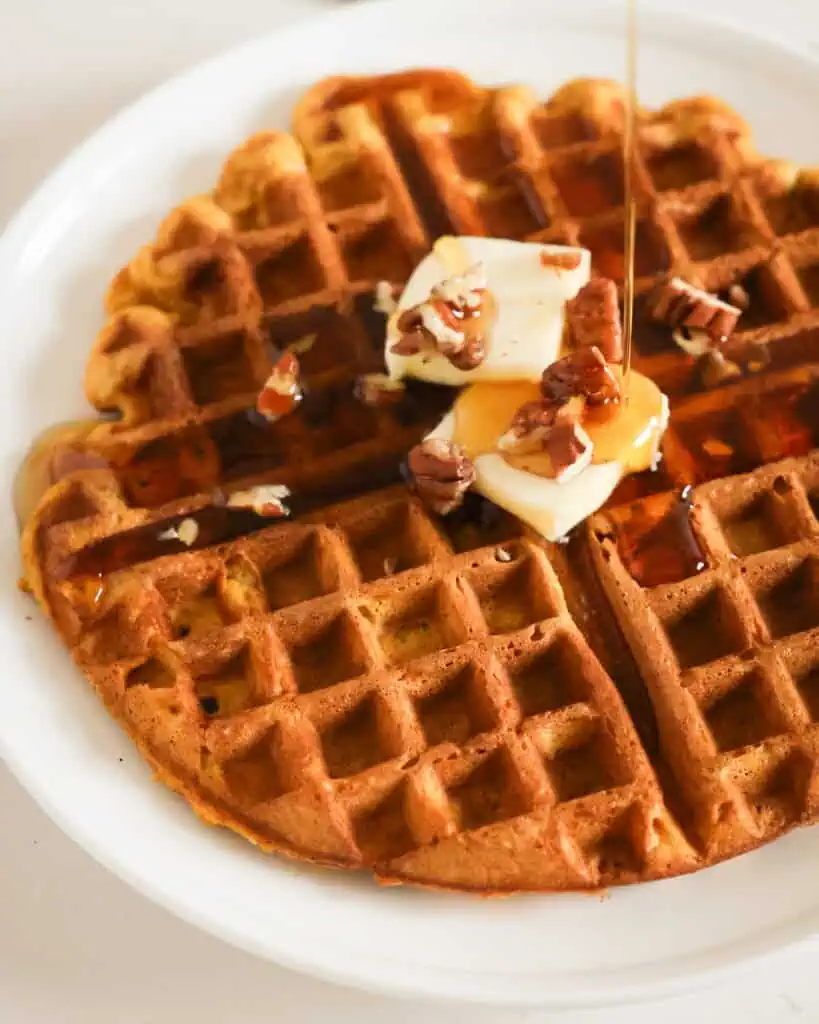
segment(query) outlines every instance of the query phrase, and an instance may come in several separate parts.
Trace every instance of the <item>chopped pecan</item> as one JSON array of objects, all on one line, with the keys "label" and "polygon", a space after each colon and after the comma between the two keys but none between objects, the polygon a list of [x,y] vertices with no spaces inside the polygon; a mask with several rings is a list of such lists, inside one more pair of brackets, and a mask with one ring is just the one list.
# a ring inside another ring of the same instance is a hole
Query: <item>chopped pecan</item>
[{"label": "chopped pecan", "polygon": [[430,509],[443,516],[461,505],[465,494],[475,480],[475,466],[465,455],[461,446],[449,441],[432,438],[424,441],[411,450],[408,457],[408,466],[417,494]]},{"label": "chopped pecan", "polygon": [[274,364],[270,374],[256,400],[256,411],[269,421],[273,422],[294,411],[304,396],[299,379],[299,363],[297,358],[292,352],[288,351],[282,354]]},{"label": "chopped pecan", "polygon": [[578,421],[571,420],[557,422],[547,437],[544,449],[550,460],[555,479],[558,483],[563,483],[575,477],[591,463],[593,452],[593,444],[589,436]]},{"label": "chopped pecan", "polygon": [[425,351],[442,353],[457,369],[470,370],[479,365],[486,357],[486,341],[480,320],[486,287],[486,281],[482,266],[478,264],[463,274],[452,277],[435,285],[426,301],[403,312],[397,320],[398,338],[390,349],[397,355],[414,355]]},{"label": "chopped pecan", "polygon": [[679,327],[672,332],[672,337],[676,345],[687,354],[696,358],[700,358],[713,349],[713,345],[709,336],[704,330]]},{"label": "chopped pecan", "polygon": [[364,404],[375,407],[391,404],[400,399],[407,389],[402,381],[394,379],[383,373],[371,373],[358,376],[354,386],[354,395]]},{"label": "chopped pecan", "polygon": [[516,413],[508,430],[498,441],[498,449],[519,457],[539,452],[548,456],[554,478],[559,482],[570,480],[590,464],[593,452],[593,443],[581,424],[587,405],[600,405],[620,400],[620,386],[598,348],[592,347],[577,350],[555,363],[544,372],[541,387],[544,396],[541,400],[525,403]]},{"label": "chopped pecan", "polygon": [[177,540],[186,546],[191,547],[196,541],[199,535],[200,529],[198,522],[194,519],[189,517],[182,520],[177,526],[168,528],[159,533],[158,540]]},{"label": "chopped pecan", "polygon": [[726,358],[720,350],[709,350],[700,358],[699,368],[702,384],[707,388],[712,388],[743,375],[740,366]]},{"label": "chopped pecan", "polygon": [[607,278],[597,277],[588,282],[566,305],[567,324],[570,338],[577,347],[598,346],[609,363],[621,363],[623,358],[623,343],[621,319],[616,284]]},{"label": "chopped pecan", "polygon": [[259,485],[243,490],[236,491],[229,495],[227,502],[228,507],[250,509],[260,516],[272,518],[286,518],[290,513],[283,501],[292,493],[286,485]]},{"label": "chopped pecan", "polygon": [[659,285],[655,291],[651,305],[652,317],[674,328],[686,328],[705,333],[711,345],[720,345],[732,333],[742,312],[740,307],[721,300],[718,296],[691,285],[678,277],[673,277]]},{"label": "chopped pecan", "polygon": [[498,440],[498,449],[522,454],[543,449],[545,438],[553,427],[560,412],[565,406],[544,399],[539,401],[530,401],[521,406],[516,412],[508,429]]},{"label": "chopped pecan", "polygon": [[583,397],[592,405],[601,405],[619,401],[621,394],[619,382],[611,370],[602,352],[595,345],[575,350],[549,366],[543,373],[541,381],[541,391],[546,401],[561,405],[573,397]]}]

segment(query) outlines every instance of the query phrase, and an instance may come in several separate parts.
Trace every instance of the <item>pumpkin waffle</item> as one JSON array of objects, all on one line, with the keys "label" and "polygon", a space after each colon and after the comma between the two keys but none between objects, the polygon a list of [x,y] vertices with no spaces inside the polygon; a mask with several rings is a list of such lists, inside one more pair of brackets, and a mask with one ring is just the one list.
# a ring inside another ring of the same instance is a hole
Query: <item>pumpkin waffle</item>
[{"label": "pumpkin waffle", "polygon": [[659,495],[594,516],[588,527],[599,576],[635,656],[653,701],[663,748],[683,794],[688,814],[684,829],[707,860],[721,859],[767,841],[795,825],[815,821],[819,815],[816,768],[819,757],[819,648],[819,500],[819,456],[814,454],[668,495]]},{"label": "pumpkin waffle", "polygon": [[[293,131],[309,152],[349,109],[367,108],[383,127],[402,163],[413,168],[422,216],[433,234],[487,235],[585,246],[591,251],[593,270],[622,284],[624,271],[622,135],[625,90],[614,82],[586,79],[568,82],[544,104],[529,89],[518,86],[484,89],[453,73],[444,87],[438,79],[409,84],[405,74],[375,78],[336,78],[318,84],[297,104]],[[645,301],[659,274],[675,275],[725,297],[734,284],[744,288],[748,306],[725,352],[729,359],[756,365],[762,345],[772,368],[785,369],[813,361],[819,349],[819,171],[763,158],[755,150],[749,127],[736,112],[712,96],[677,100],[656,111],[640,110],[635,153],[636,249],[635,368],[655,380],[670,397],[706,390],[695,362],[669,342],[668,330],[651,322]]]},{"label": "pumpkin waffle", "polygon": [[[677,723],[673,685],[646,674],[644,651],[623,624],[626,586],[600,551],[608,534],[579,536],[566,548],[529,537],[518,522],[477,500],[445,520],[428,515],[399,483],[401,460],[452,399],[451,393],[418,384],[393,403],[366,407],[354,394],[357,375],[382,370],[384,318],[372,310],[377,280],[402,284],[435,235],[445,231],[586,244],[600,273],[622,279],[621,89],[606,82],[571,82],[542,105],[524,88],[483,89],[455,72],[420,71],[370,79],[333,79],[316,86],[296,107],[293,138],[276,132],[254,136],[230,155],[216,189],[177,208],[108,289],[108,318],[89,359],[85,385],[93,405],[114,417],[66,434],[62,447],[80,460],[42,499],[22,538],[28,581],[83,670],[159,774],[210,821],[233,828],[267,849],[335,865],[371,868],[379,878],[482,891],[591,888],[683,873],[759,843],[797,821],[718,843],[702,824],[711,786],[696,733]],[[611,502],[669,502],[666,490],[748,470],[749,489],[773,470],[754,468],[814,448],[815,365],[819,205],[812,175],[756,156],[745,123],[714,99],[693,99],[641,114],[638,245],[639,296],[635,364],[673,396],[662,470],[625,480]],[[645,319],[643,300],[656,275],[671,271],[710,288],[743,284],[750,304],[728,353],[746,368],[743,377],[706,389],[694,362]],[[297,351],[308,392],[300,410],[270,425],[253,413],[257,393],[282,349]],[[264,482],[288,485],[294,521],[277,523],[229,503],[231,493]],[[191,545],[178,538],[187,518],[197,523]]]}]

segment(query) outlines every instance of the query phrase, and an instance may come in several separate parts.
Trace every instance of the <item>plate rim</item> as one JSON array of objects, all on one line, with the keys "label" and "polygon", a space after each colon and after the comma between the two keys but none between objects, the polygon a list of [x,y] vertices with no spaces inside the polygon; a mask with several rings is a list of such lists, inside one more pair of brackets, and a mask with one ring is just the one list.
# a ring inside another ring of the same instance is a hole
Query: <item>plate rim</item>
[{"label": "plate rim", "polygon": [[[104,846],[98,832],[63,810],[55,793],[23,758],[15,756],[0,720],[0,755],[16,779],[60,829],[100,864],[156,904],[215,937],[277,964],[332,982],[385,995],[464,1002],[559,1009],[602,1007],[661,998],[717,983],[807,943],[819,932],[819,917],[809,914],[742,942],[734,942],[715,953],[686,955],[672,966],[663,963],[657,976],[639,981],[605,981],[580,994],[564,990],[553,1001],[522,987],[516,993],[481,974],[482,992],[470,990],[477,979],[475,971],[426,972],[424,980],[393,969],[391,960],[379,962],[378,976],[364,967],[336,966],[325,957],[294,954],[282,944],[275,952],[195,905],[177,900],[149,875],[140,874],[133,863]],[[119,110],[70,151],[41,182],[8,221],[0,238],[0,281],[10,281],[25,265],[27,251],[48,228],[59,207],[54,200],[63,190],[76,188],[75,181],[98,153],[110,156],[112,142],[160,98],[220,66],[273,46],[286,46],[289,37],[296,39],[335,22],[340,27],[369,17],[371,11],[394,9],[398,18],[405,16],[406,0],[368,0],[333,11],[317,12],[200,61],[167,78]],[[819,73],[819,56],[806,47],[720,15],[707,16],[677,7],[659,9],[653,2],[646,7],[644,24],[652,31],[690,31],[704,26],[774,55],[788,54],[811,73]],[[614,4],[608,0],[581,0],[577,10],[613,12]],[[542,0],[518,0],[516,9],[542,13]],[[117,161],[108,159],[102,178],[112,173]],[[434,0],[415,0],[419,5],[432,7]],[[84,173],[86,189],[94,185]],[[623,975],[624,970],[616,967],[610,973]]]}]

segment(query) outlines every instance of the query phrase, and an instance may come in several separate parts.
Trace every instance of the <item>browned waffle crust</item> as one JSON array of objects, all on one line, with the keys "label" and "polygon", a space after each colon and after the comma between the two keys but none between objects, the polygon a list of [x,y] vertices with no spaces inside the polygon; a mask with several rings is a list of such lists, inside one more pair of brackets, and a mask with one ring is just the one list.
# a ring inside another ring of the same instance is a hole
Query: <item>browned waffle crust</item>
[{"label": "browned waffle crust", "polygon": [[[636,365],[673,396],[663,469],[627,480],[604,512],[566,549],[526,536],[517,521],[477,502],[446,520],[431,518],[397,481],[400,459],[437,417],[447,397],[421,386],[394,405],[367,409],[352,396],[355,376],[381,367],[384,319],[372,311],[375,282],[403,282],[434,236],[444,231],[571,242],[589,246],[598,272],[622,279],[621,90],[611,82],[570,82],[543,105],[524,88],[483,89],[454,72],[419,71],[372,79],[332,79],[318,85],[296,106],[293,137],[271,132],[254,136],[230,155],[214,193],[182,204],[110,286],[109,318],[92,351],[85,384],[95,407],[118,413],[82,440],[108,467],[75,472],[49,490],[23,536],[27,578],[79,664],[160,775],[209,820],[235,829],[264,847],[315,861],[372,869],[379,877],[482,891],[588,888],[682,873],[744,850],[814,817],[814,661],[816,523],[810,497],[819,490],[815,445],[819,283],[819,188],[813,173],[757,157],[742,119],[712,98],[688,99],[642,115],[639,135]],[[656,273],[671,271],[718,292],[741,283],[750,301],[728,354],[756,372],[707,391],[694,364],[646,320],[643,298]],[[248,413],[279,349],[295,342],[310,392],[301,411],[270,426]],[[253,512],[225,507],[224,494],[260,482],[289,484],[297,521],[273,526]],[[193,549],[157,535],[188,516],[200,525]]]}]

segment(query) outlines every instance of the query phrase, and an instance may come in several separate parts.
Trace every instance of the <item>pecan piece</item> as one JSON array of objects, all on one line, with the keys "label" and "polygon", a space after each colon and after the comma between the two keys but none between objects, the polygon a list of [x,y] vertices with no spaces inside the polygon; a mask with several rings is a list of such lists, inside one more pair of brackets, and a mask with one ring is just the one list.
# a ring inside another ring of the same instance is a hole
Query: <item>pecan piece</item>
[{"label": "pecan piece", "polygon": [[692,331],[703,332],[711,345],[718,345],[724,342],[733,331],[742,312],[740,307],[721,300],[718,296],[691,285],[678,277],[673,277],[657,286],[651,304],[651,315],[657,320],[675,328],[686,328]]},{"label": "pecan piece", "polygon": [[290,489],[286,485],[274,484],[272,485],[259,485],[243,490],[236,491],[228,496],[227,505],[233,508],[245,508],[253,511],[261,517],[274,518],[286,518],[290,513],[284,500],[291,494]]},{"label": "pecan piece", "polygon": [[408,466],[415,490],[421,500],[433,511],[441,515],[446,515],[461,505],[466,492],[474,482],[476,474],[474,465],[465,455],[460,445],[442,439],[432,438],[424,441],[411,450],[408,457]]},{"label": "pecan piece", "polygon": [[402,381],[394,379],[383,373],[362,374],[356,379],[354,387],[354,394],[357,399],[367,405],[376,407],[393,404],[404,395],[406,388]]},{"label": "pecan piece", "polygon": [[593,453],[593,442],[582,426],[582,419],[587,406],[606,404],[620,399],[620,386],[599,349],[595,346],[579,349],[553,364],[544,373],[541,384],[542,400],[526,403],[518,409],[507,432],[499,439],[498,449],[519,457],[534,453],[544,453],[548,458],[554,479],[559,482],[570,480],[590,464]]},{"label": "pecan piece", "polygon": [[546,438],[553,427],[561,410],[561,405],[544,400],[527,402],[517,410],[508,429],[498,440],[498,449],[519,454],[542,450]]},{"label": "pecan piece", "polygon": [[299,363],[297,357],[291,352],[287,351],[282,354],[274,364],[270,374],[256,400],[256,411],[269,421],[273,422],[294,411],[304,396],[299,379]]},{"label": "pecan piece", "polygon": [[704,357],[706,353],[714,349],[709,335],[703,330],[684,327],[678,327],[672,333],[673,342],[686,354],[696,358]]},{"label": "pecan piece", "polygon": [[575,477],[591,463],[593,452],[593,444],[589,436],[578,421],[572,420],[562,420],[549,432],[544,449],[550,460],[555,479],[559,483],[564,483]]},{"label": "pecan piece", "polygon": [[434,286],[427,300],[403,312],[397,320],[398,339],[392,344],[391,351],[399,355],[414,355],[424,351],[442,353],[457,369],[470,370],[479,365],[486,357],[486,344],[480,319],[486,290],[486,281],[483,267],[479,264],[462,274],[452,277]]},{"label": "pecan piece", "polygon": [[561,406],[574,397],[583,397],[592,405],[602,405],[619,401],[621,396],[620,385],[599,348],[593,346],[577,349],[549,366],[543,373],[541,381],[541,392],[547,401]]},{"label": "pecan piece", "polygon": [[199,535],[200,529],[198,522],[194,519],[189,517],[182,520],[178,525],[167,528],[158,534],[158,540],[176,540],[190,548],[196,541]]},{"label": "pecan piece", "polygon": [[742,375],[742,371],[739,365],[725,357],[720,350],[710,350],[701,357],[698,365],[703,386],[710,389]]},{"label": "pecan piece", "polygon": [[577,294],[566,303],[566,319],[570,338],[576,347],[598,346],[609,363],[621,363],[623,358],[623,345],[622,328],[616,284],[608,278],[598,277],[591,280],[579,290]]}]

